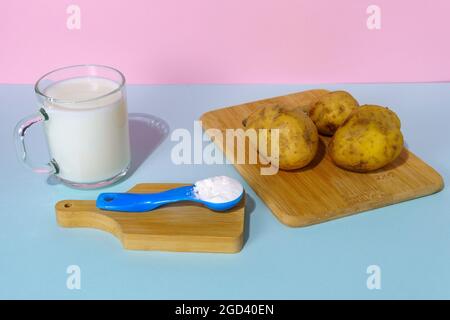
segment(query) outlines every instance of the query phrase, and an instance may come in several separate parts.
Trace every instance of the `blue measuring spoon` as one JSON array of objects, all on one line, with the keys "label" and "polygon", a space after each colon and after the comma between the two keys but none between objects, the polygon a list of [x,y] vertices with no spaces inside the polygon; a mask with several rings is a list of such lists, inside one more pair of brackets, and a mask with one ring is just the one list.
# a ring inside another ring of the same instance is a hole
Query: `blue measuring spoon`
[{"label": "blue measuring spoon", "polygon": [[142,194],[132,193],[101,193],[96,200],[96,205],[99,209],[112,211],[133,212],[143,212],[155,209],[163,205],[183,201],[191,201],[199,203],[214,211],[225,211],[237,205],[243,197],[244,191],[236,199],[226,202],[219,203],[215,202],[210,202],[199,199],[194,192],[194,185],[190,185],[176,188],[157,193]]}]

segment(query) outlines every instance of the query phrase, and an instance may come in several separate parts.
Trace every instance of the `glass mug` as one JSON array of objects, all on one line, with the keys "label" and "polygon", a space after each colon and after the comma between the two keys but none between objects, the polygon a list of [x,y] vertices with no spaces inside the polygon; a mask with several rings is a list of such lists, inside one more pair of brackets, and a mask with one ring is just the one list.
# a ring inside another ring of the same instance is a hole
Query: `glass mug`
[{"label": "glass mug", "polygon": [[[110,185],[126,175],[130,165],[130,148],[125,85],[125,79],[122,73],[111,67],[96,65],[78,65],[61,68],[50,72],[40,78],[35,85],[35,91],[40,109],[38,113],[25,118],[18,123],[14,132],[16,147],[19,157],[25,165],[35,172],[53,174],[64,183],[75,188],[96,188]],[[27,153],[25,142],[25,133],[31,125],[42,122],[51,157],[49,163],[43,166],[35,166],[30,160]]]}]

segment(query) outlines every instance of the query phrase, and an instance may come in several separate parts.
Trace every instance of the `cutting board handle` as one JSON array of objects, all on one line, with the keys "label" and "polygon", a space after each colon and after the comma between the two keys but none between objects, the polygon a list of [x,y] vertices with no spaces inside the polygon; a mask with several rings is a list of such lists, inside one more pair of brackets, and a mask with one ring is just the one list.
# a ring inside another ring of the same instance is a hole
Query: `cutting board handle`
[{"label": "cutting board handle", "polygon": [[119,223],[114,219],[114,215],[113,213],[109,216],[97,211],[93,211],[92,208],[95,207],[95,201],[87,200],[89,201],[81,200],[64,200],[56,203],[55,208],[57,221],[60,226],[68,228],[76,228],[80,227],[87,228],[92,228],[108,232],[112,234],[121,240],[122,240],[122,229]]}]

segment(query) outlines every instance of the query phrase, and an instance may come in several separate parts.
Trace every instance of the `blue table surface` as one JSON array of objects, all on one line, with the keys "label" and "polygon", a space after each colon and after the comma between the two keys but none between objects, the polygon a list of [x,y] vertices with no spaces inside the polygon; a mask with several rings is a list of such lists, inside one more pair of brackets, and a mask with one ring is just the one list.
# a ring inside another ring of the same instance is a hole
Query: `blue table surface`
[{"label": "blue table surface", "polygon": [[[394,298],[450,298],[450,194],[448,188],[434,195],[371,211],[307,228],[289,228],[278,221],[231,165],[174,165],[169,156],[176,142],[167,137],[155,150],[146,144],[155,144],[155,137],[147,136],[145,122],[131,123],[132,151],[135,163],[132,173],[127,179],[105,190],[110,191],[125,191],[139,182],[191,182],[212,175],[228,175],[241,181],[254,203],[249,210],[248,239],[239,254],[221,254],[126,251],[114,236],[100,231],[88,229],[65,229],[58,226],[55,219],[54,204],[61,199],[94,199],[99,191],[81,191],[68,188],[22,167],[15,155],[12,132],[19,119],[37,110],[32,85],[0,85],[1,184],[0,195],[0,298],[115,299],[278,299],[329,298],[387,299]],[[193,129],[193,121],[208,110],[319,87],[348,90],[362,103],[371,103],[389,106],[400,115],[408,148],[432,166],[448,181],[450,173],[450,141],[448,132],[450,120],[450,85],[445,83],[428,84],[273,85],[128,85],[129,113],[144,113],[164,119],[172,131],[177,128]],[[41,128],[30,131],[30,151],[36,161],[44,161],[48,156]],[[369,290],[367,286],[367,268],[375,264],[381,269],[381,290]],[[66,285],[69,265],[78,265],[81,271],[81,289],[69,290]]]}]

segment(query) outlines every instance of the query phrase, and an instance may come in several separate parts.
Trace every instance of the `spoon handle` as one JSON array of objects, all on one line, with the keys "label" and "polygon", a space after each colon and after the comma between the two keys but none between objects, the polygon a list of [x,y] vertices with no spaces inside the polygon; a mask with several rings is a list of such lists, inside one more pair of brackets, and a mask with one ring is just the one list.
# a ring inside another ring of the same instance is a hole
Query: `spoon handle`
[{"label": "spoon handle", "polygon": [[96,200],[96,204],[97,208],[104,210],[128,212],[140,212],[149,211],[163,205],[180,201],[193,200],[194,198],[193,186],[184,186],[157,193],[142,194],[130,193],[101,193]]}]

